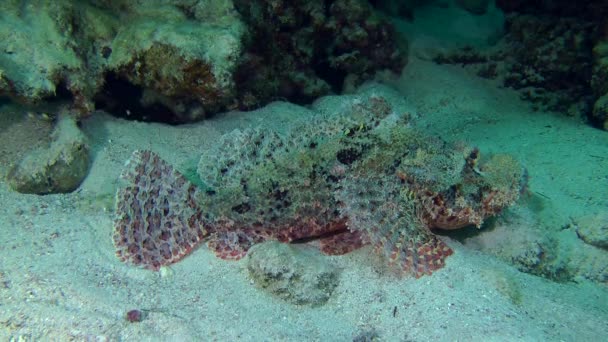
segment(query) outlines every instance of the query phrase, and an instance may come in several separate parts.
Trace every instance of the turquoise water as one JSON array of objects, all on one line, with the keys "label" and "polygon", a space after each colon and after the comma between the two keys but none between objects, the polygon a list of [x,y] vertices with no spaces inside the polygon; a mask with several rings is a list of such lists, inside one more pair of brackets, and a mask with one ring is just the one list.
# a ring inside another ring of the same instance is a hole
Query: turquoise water
[{"label": "turquoise water", "polygon": [[0,203],[0,336],[2,340],[291,341],[596,341],[608,332],[608,224],[606,115],[602,108],[603,39],[595,30],[605,6],[598,2],[570,9],[567,4],[514,4],[497,1],[340,1],[284,2],[230,1],[69,2],[11,1],[0,4],[0,140]]}]

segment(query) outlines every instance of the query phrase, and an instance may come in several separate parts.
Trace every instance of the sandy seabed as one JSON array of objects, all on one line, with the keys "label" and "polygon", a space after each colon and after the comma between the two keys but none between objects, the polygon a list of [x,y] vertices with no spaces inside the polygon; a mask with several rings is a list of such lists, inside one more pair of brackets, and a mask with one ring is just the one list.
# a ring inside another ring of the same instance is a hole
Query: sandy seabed
[{"label": "sandy seabed", "polygon": [[[295,119],[319,111],[330,112],[358,94],[322,99],[309,108],[277,102],[250,113],[227,113],[201,123],[174,127],[159,124],[126,121],[98,112],[82,124],[89,138],[94,156],[89,176],[74,194],[38,196],[13,193],[4,182],[0,184],[0,340],[74,340],[285,341],[349,341],[358,336],[376,336],[381,341],[592,341],[608,335],[608,291],[606,286],[580,278],[576,282],[558,283],[518,271],[515,267],[446,236],[446,240],[456,253],[447,260],[447,266],[431,276],[400,278],[386,271],[370,247],[346,255],[327,259],[341,269],[339,285],[325,305],[313,308],[286,303],[253,286],[242,261],[234,262],[219,260],[204,245],[163,273],[134,268],[118,262],[111,242],[114,194],[122,166],[134,149],[151,149],[181,170],[195,169],[200,153],[232,129],[258,124],[285,127]],[[512,92],[453,66],[441,66],[413,58],[399,79],[391,80],[391,85],[367,84],[358,93],[386,96],[396,110],[409,112],[420,129],[450,141],[465,141],[485,151],[512,153],[526,165],[531,176],[530,189],[542,207],[529,208],[524,201],[497,219],[502,225],[515,230],[526,224],[562,227],[573,218],[608,208],[608,135],[577,120],[552,113],[533,112]],[[11,121],[0,127],[3,175],[9,162],[41,138],[16,138],[48,133],[42,128],[32,129],[32,123]],[[132,323],[124,319],[127,311],[138,308],[146,314],[142,322]]]}]

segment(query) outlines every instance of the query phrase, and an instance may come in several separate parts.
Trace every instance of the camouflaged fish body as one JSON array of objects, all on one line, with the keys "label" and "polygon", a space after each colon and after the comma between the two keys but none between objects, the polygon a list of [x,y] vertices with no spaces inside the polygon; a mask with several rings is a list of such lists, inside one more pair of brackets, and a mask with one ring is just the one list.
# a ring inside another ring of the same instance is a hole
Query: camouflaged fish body
[{"label": "camouflaged fish body", "polygon": [[352,104],[340,115],[315,117],[301,122],[285,134],[262,128],[236,130],[224,136],[214,148],[204,152],[197,171],[206,189],[197,189],[150,151],[136,152],[124,175],[128,184],[118,192],[114,240],[121,260],[153,269],[177,261],[203,241],[222,258],[235,259],[243,257],[251,245],[269,239],[285,242],[315,242],[326,254],[342,254],[370,243],[400,269],[417,277],[441,269],[452,250],[431,232],[431,228],[454,229],[470,225],[481,225],[484,219],[497,213],[518,199],[523,170],[514,159],[507,156],[495,156],[484,162],[476,149],[450,146],[443,141],[420,134],[410,127],[409,117],[394,113],[384,98],[372,97]]}]

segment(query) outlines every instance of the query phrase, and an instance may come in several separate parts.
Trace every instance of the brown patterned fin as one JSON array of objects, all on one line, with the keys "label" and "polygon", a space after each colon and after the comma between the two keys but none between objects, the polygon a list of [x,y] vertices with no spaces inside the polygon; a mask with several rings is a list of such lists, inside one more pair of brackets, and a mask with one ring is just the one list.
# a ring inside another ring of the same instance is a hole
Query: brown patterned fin
[{"label": "brown patterned fin", "polygon": [[113,238],[117,256],[121,261],[142,266],[156,271],[162,266],[177,262],[199,245],[202,240],[210,234],[212,230],[205,220],[202,210],[197,203],[198,189],[181,174],[156,154],[150,151],[135,151],[127,163],[121,177],[127,184],[117,191]]},{"label": "brown patterned fin", "polygon": [[364,231],[345,231],[325,238],[321,238],[318,242],[318,245],[321,252],[327,255],[344,255],[362,247],[370,242]]},{"label": "brown patterned fin", "polygon": [[409,239],[395,243],[388,254],[389,262],[396,265],[399,269],[418,278],[424,275],[430,275],[435,271],[445,266],[445,259],[449,256],[453,254],[453,250],[437,237],[429,233],[426,239],[418,241]]}]

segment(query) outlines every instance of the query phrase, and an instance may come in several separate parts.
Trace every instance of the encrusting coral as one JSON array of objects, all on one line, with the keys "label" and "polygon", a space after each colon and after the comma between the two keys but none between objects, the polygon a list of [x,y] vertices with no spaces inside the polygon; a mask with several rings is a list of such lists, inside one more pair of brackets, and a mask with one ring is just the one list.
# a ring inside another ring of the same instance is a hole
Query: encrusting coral
[{"label": "encrusting coral", "polygon": [[455,229],[470,225],[480,226],[485,218],[497,214],[518,199],[525,176],[522,168],[512,157],[497,155],[482,161],[476,149],[451,146],[444,141],[420,134],[411,127],[408,116],[395,114],[382,97],[371,97],[364,101],[356,100],[339,115],[320,115],[302,122],[283,135],[268,129],[256,128],[235,131],[224,136],[216,147],[203,153],[197,171],[207,189],[198,189],[151,151],[135,151],[122,177],[128,184],[118,191],[114,239],[121,260],[155,270],[179,260],[204,240],[221,259],[240,259],[253,244],[272,239],[284,242],[315,242],[325,254],[343,254],[370,243],[402,271],[419,277],[441,268],[452,251],[431,229]]},{"label": "encrusting coral", "polygon": [[145,1],[111,0],[57,0],[51,2],[38,0],[0,1],[0,96],[30,105],[37,105],[52,99],[69,102],[80,118],[90,115],[98,108],[129,119],[175,123],[198,121],[216,113],[232,109],[251,109],[278,99],[307,104],[318,97],[370,80],[376,72],[384,70],[399,72],[406,63],[406,45],[403,38],[399,38],[387,19],[364,0],[301,1],[267,0],[151,0]]}]

